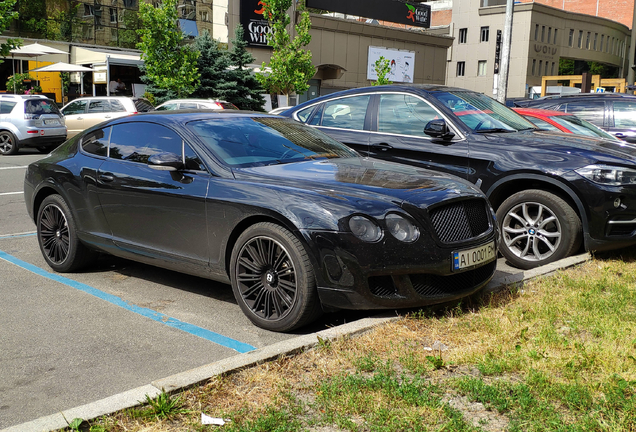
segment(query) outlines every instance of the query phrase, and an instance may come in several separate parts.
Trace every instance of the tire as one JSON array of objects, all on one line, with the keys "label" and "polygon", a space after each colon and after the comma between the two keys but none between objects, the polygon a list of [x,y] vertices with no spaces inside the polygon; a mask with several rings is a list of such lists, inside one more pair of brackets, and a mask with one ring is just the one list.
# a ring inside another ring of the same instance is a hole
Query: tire
[{"label": "tire", "polygon": [[13,155],[17,153],[19,149],[16,137],[11,132],[7,131],[0,131],[0,154],[5,155]]},{"label": "tire", "polygon": [[303,326],[318,318],[322,312],[317,292],[313,268],[303,245],[291,232],[273,223],[258,223],[248,228],[240,235],[232,252],[230,266],[230,275],[235,298],[244,313],[255,325],[268,330],[282,332],[289,331]]},{"label": "tire", "polygon": [[57,272],[72,272],[82,268],[95,260],[97,253],[89,249],[79,241],[75,222],[68,206],[60,195],[50,195],[44,199],[38,212],[37,219],[37,236],[40,249],[48,265]]},{"label": "tire", "polygon": [[502,240],[500,244],[500,251],[510,264],[521,269],[531,269],[566,257],[577,251],[582,241],[582,234],[581,221],[572,207],[561,198],[551,193],[539,190],[527,190],[516,193],[504,201],[496,211],[497,220],[500,225]]}]

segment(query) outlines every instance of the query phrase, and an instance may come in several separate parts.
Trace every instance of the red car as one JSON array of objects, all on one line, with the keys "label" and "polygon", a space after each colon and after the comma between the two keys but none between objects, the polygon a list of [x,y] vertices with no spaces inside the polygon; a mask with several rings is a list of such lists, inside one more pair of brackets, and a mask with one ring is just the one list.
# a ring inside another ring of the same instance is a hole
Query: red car
[{"label": "red car", "polygon": [[617,138],[589,122],[578,117],[572,114],[557,111],[529,108],[513,108],[514,111],[523,116],[541,129],[544,130],[584,135],[593,137],[616,140]]}]

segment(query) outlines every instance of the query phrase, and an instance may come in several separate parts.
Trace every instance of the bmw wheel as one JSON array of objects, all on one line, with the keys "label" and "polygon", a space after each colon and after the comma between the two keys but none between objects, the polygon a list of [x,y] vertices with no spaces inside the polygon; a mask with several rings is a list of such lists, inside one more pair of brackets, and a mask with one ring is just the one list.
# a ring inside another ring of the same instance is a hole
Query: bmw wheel
[{"label": "bmw wheel", "polygon": [[257,326],[273,331],[288,331],[301,327],[316,319],[322,312],[317,293],[313,268],[303,245],[291,232],[273,223],[259,223],[250,227],[239,237],[232,253],[230,270],[233,292],[238,303],[245,315]]},{"label": "bmw wheel", "polygon": [[0,154],[5,155],[12,155],[18,153],[18,146],[17,141],[15,137],[11,132],[7,131],[0,131]]},{"label": "bmw wheel", "polygon": [[57,272],[71,272],[77,270],[91,262],[97,254],[90,250],[79,241],[75,223],[69,208],[66,203],[60,195],[50,195],[44,199],[38,212],[37,221],[37,233],[40,249],[48,265]]},{"label": "bmw wheel", "polygon": [[500,251],[511,264],[522,269],[528,269],[536,267],[567,257],[578,249],[581,243],[581,222],[574,210],[569,204],[559,197],[551,193],[540,190],[527,190],[516,193],[502,203],[497,210],[497,219],[500,224],[502,239]]}]

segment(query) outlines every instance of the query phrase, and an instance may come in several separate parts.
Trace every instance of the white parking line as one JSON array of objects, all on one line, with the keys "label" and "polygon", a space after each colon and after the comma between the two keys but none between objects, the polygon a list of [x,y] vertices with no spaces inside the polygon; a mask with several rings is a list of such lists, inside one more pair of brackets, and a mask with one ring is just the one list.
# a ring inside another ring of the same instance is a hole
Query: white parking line
[{"label": "white parking line", "polygon": [[26,232],[9,234],[5,235],[0,235],[0,239],[10,238],[23,237],[32,236],[38,233],[36,231],[32,231],[30,232]]},{"label": "white parking line", "polygon": [[21,191],[19,192],[12,192],[0,193],[0,196],[7,195],[13,195],[22,194],[25,192]]},{"label": "white parking line", "polygon": [[29,167],[27,166],[10,166],[8,167],[0,167],[0,170],[17,169],[25,169]]}]

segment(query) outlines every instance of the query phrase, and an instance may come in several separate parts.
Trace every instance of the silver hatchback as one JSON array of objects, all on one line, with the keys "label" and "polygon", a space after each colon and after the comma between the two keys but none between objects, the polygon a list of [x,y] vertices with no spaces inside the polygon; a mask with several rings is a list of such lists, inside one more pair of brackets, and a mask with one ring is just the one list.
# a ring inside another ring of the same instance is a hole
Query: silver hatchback
[{"label": "silver hatchback", "polygon": [[5,94],[0,96],[0,154],[5,155],[16,154],[21,147],[34,147],[45,154],[66,140],[67,134],[64,118],[53,100],[41,95],[15,95]]}]

